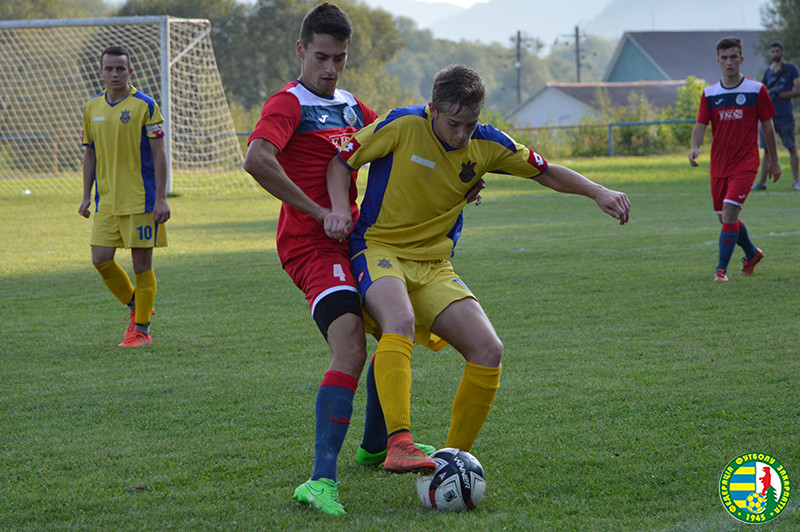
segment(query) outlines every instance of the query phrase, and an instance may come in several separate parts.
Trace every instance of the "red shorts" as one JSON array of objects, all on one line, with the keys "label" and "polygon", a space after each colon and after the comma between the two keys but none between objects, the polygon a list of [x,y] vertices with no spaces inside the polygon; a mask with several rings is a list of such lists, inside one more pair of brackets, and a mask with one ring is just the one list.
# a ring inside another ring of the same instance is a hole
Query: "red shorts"
[{"label": "red shorts", "polygon": [[732,203],[742,208],[755,180],[756,173],[747,173],[737,175],[711,178],[711,191],[714,211],[718,214],[722,212],[724,203]]},{"label": "red shorts", "polygon": [[306,253],[288,260],[283,266],[285,270],[296,284],[304,293],[309,304],[310,310],[313,317],[316,302],[325,296],[338,290],[346,290],[358,293],[350,265],[348,248],[345,244],[334,247],[329,247],[310,250]]}]

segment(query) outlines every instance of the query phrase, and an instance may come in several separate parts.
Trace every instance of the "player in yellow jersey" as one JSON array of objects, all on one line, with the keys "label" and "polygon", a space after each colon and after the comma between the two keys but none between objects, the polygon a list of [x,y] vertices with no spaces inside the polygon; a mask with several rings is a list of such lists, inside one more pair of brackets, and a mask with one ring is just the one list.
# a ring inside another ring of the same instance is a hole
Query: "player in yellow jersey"
[{"label": "player in yellow jersey", "polygon": [[[163,119],[155,101],[129,84],[132,69],[128,51],[120,46],[110,46],[103,51],[100,58],[100,74],[107,89],[88,101],[84,108],[82,141],[85,148],[83,163],[83,197],[78,213],[87,218],[94,212],[90,244],[92,261],[109,290],[130,309],[130,321],[120,347],[136,347],[151,344],[150,323],[156,292],[156,280],[152,265],[152,248],[166,246],[166,234],[163,225],[171,216],[166,197],[166,173],[167,169],[162,126]],[[117,247],[130,248],[135,278],[135,288],[126,272],[114,259]]]},{"label": "player in yellow jersey", "polygon": [[[547,163],[541,155],[518,143],[494,127],[478,123],[487,92],[479,73],[459,64],[439,72],[434,81],[432,101],[426,106],[400,108],[383,115],[353,136],[328,166],[328,180],[333,212],[325,219],[326,234],[340,241],[349,236],[352,267],[367,312],[382,333],[373,362],[377,390],[389,434],[388,453],[383,467],[392,472],[418,472],[434,469],[433,461],[414,446],[410,431],[411,354],[414,340],[427,346],[432,333],[448,342],[466,359],[465,371],[452,405],[452,418],[445,446],[470,450],[491,408],[499,382],[503,346],[479,302],[454,271],[449,260],[461,231],[465,195],[487,172],[504,173],[532,179],[556,191],[588,196],[604,211],[624,224],[629,220],[630,204],[625,194],[607,189],[567,168]],[[355,229],[347,200],[351,171],[371,162],[367,187]]]}]

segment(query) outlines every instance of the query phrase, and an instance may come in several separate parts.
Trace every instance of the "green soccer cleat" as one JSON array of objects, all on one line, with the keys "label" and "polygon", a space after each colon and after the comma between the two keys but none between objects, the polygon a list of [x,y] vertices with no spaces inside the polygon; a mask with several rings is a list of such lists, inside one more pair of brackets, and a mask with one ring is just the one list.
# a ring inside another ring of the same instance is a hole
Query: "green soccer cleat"
[{"label": "green soccer cleat", "polygon": [[293,498],[299,502],[304,503],[324,513],[337,516],[343,515],[346,513],[343,507],[339,502],[338,497],[338,484],[330,479],[324,478],[317,480],[308,480],[297,488],[294,493]]},{"label": "green soccer cleat", "polygon": [[[386,459],[387,453],[386,449],[377,453],[370,453],[360,446],[359,446],[356,457],[356,461],[359,465],[368,466],[373,466],[382,465]],[[428,455],[432,454],[436,451],[435,447],[429,445],[418,443],[414,444],[422,451]]]}]

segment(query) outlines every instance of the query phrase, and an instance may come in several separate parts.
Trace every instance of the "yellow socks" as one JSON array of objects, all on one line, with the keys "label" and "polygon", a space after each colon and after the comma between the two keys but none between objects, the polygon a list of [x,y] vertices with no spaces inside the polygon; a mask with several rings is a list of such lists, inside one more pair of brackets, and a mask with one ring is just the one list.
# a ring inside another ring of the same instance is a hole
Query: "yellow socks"
[{"label": "yellow socks", "polygon": [[485,367],[466,362],[464,373],[452,405],[452,419],[446,442],[446,447],[453,447],[467,451],[470,450],[491,409],[496,392],[499,387],[499,382],[501,367]]},{"label": "yellow socks", "polygon": [[127,305],[131,302],[134,292],[134,288],[126,272],[115,260],[113,260],[100,264],[94,265],[107,287],[123,304]]},{"label": "yellow socks", "polygon": [[157,283],[153,268],[148,271],[135,275],[136,289],[135,288],[136,298],[135,321],[138,324],[147,324],[150,322],[155,299]]},{"label": "yellow socks", "polygon": [[413,347],[413,341],[401,335],[393,334],[383,334],[380,340],[374,358],[374,376],[378,394],[385,419],[387,431],[389,435],[400,430],[410,430],[411,371],[410,357]]}]

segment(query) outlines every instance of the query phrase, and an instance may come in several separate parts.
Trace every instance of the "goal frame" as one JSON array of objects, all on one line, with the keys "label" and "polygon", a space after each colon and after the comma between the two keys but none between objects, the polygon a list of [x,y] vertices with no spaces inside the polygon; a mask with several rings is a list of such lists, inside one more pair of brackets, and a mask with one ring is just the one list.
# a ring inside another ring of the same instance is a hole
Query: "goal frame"
[{"label": "goal frame", "polygon": [[[51,19],[0,21],[0,29],[48,28],[63,27],[98,26],[109,26],[158,24],[160,28],[160,58],[159,65],[160,69],[161,99],[159,106],[164,120],[163,124],[165,144],[165,152],[167,164],[167,191],[172,193],[172,162],[171,85],[170,70],[176,62],[211,32],[211,25],[207,19],[195,19],[160,15],[158,16],[142,16],[70,19]],[[207,28],[184,49],[179,51],[170,62],[170,23],[174,22],[185,22],[204,23],[208,24]]]}]

